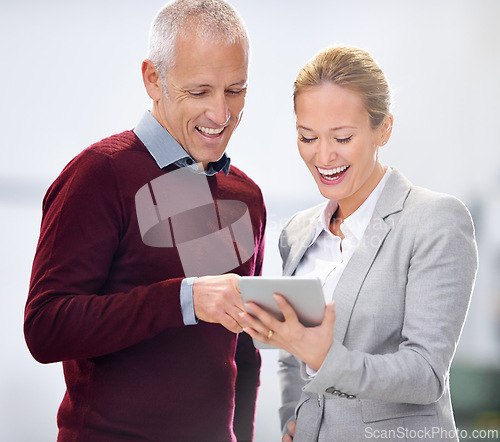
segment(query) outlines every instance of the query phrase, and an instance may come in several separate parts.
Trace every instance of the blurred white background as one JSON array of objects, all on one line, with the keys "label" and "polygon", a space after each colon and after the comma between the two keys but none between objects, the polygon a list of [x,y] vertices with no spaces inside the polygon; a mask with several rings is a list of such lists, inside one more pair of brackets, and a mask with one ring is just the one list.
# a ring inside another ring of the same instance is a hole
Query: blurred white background
[{"label": "blurred white background", "polygon": [[[262,188],[268,208],[267,252],[264,273],[267,277],[281,274],[276,240],[282,225],[292,213],[322,200],[296,149],[291,93],[293,81],[300,67],[319,50],[334,43],[357,45],[371,52],[386,73],[394,93],[395,124],[392,139],[380,154],[383,162],[401,170],[413,183],[457,196],[467,204],[475,217],[480,251],[480,269],[474,297],[456,360],[468,366],[500,369],[500,311],[499,292],[500,234],[497,226],[500,213],[500,142],[497,134],[500,96],[499,2],[495,0],[349,0],[231,0],[247,24],[252,42],[250,84],[244,118],[228,148],[234,164],[245,170]],[[44,192],[68,161],[89,144],[114,133],[132,128],[150,104],[142,83],[139,66],[145,56],[150,22],[164,0],[15,1],[0,0],[0,120],[2,124],[0,158],[0,260],[3,306],[0,310],[0,440],[11,442],[55,441],[57,432],[55,415],[64,391],[61,364],[41,365],[32,359],[24,343],[22,323],[32,259],[37,239]],[[258,405],[256,442],[280,440],[278,419],[279,393],[275,372],[276,350],[263,351],[263,373]]]}]

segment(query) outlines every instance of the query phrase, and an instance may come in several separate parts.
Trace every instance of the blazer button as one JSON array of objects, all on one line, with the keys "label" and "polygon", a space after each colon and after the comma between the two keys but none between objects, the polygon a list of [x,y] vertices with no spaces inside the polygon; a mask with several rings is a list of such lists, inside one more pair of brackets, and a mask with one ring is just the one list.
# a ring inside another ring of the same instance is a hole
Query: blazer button
[{"label": "blazer button", "polygon": [[332,394],[336,394],[336,390],[337,391],[334,387],[330,387],[325,390],[326,392],[327,393]]},{"label": "blazer button", "polygon": [[343,398],[347,398],[349,396],[345,393],[341,393],[340,392],[339,397]]},{"label": "blazer button", "polygon": [[347,399],[354,399],[357,397],[354,395],[349,395],[348,394]]}]

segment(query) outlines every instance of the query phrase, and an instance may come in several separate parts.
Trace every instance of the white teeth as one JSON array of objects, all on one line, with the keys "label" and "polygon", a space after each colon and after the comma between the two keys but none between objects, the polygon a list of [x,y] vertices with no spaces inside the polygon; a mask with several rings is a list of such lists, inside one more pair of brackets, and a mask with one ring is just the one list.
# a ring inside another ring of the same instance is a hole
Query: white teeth
[{"label": "white teeth", "polygon": [[222,128],[215,129],[197,126],[195,127],[201,132],[212,135],[219,134],[224,130],[224,127]]},{"label": "white teeth", "polygon": [[346,166],[342,166],[337,168],[329,169],[323,169],[318,167],[318,171],[323,175],[329,176],[340,173],[346,170],[349,166],[347,164]]}]

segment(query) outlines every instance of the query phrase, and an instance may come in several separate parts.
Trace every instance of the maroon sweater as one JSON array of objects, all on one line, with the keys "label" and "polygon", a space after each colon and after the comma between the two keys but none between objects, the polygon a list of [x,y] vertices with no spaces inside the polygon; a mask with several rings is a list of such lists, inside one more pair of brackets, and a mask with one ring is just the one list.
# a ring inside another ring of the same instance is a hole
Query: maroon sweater
[{"label": "maroon sweater", "polygon": [[[179,296],[183,270],[176,247],[151,247],[144,244],[140,234],[134,198],[140,188],[170,170],[161,170],[134,132],[128,131],[101,141],[85,150],[69,163],[47,192],[44,200],[41,233],[34,261],[29,294],[25,314],[25,337],[31,353],[41,363],[63,361],[67,390],[58,413],[59,441],[224,441],[252,439],[256,396],[259,382],[260,358],[247,334],[235,335],[219,325],[202,322],[192,326],[183,325]],[[239,170],[232,166],[229,175],[222,173],[207,178],[214,200],[238,200],[245,203],[250,211],[255,241],[255,254],[232,272],[242,275],[260,275],[264,244],[265,210],[260,188]]]}]

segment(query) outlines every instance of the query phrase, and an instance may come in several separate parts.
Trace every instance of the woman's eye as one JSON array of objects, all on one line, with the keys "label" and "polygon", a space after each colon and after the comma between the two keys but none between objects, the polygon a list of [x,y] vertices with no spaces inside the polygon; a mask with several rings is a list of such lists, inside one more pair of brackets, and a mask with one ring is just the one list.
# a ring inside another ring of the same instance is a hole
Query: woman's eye
[{"label": "woman's eye", "polygon": [[341,144],[350,142],[352,138],[352,135],[346,138],[337,138],[335,139],[338,143],[342,143]]},{"label": "woman's eye", "polygon": [[310,143],[316,139],[317,138],[307,138],[303,136],[300,136],[299,140],[303,143]]}]

